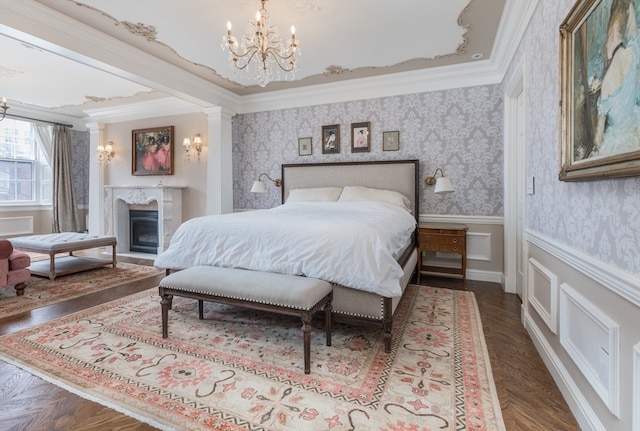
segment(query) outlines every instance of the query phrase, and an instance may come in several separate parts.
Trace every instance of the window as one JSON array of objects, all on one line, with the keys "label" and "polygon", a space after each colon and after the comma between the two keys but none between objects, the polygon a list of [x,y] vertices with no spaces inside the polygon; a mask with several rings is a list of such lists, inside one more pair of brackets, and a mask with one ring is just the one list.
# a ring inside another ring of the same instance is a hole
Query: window
[{"label": "window", "polygon": [[47,203],[51,201],[51,170],[37,140],[34,125],[30,122],[6,118],[0,123],[0,201],[4,204],[36,204]]}]

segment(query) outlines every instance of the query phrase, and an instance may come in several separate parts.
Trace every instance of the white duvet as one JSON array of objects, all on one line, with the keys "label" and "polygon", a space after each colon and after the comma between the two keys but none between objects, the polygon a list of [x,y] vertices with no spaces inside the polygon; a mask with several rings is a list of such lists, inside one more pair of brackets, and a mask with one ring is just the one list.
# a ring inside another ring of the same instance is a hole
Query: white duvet
[{"label": "white duvet", "polygon": [[390,297],[400,296],[402,292],[399,281],[403,271],[393,256],[405,247],[416,225],[415,217],[403,209],[386,202],[309,202],[289,203],[270,209],[194,218],[182,224],[175,233],[167,250],[156,258],[154,265],[160,268],[182,269],[197,265],[230,267],[305,276],[324,280]]}]

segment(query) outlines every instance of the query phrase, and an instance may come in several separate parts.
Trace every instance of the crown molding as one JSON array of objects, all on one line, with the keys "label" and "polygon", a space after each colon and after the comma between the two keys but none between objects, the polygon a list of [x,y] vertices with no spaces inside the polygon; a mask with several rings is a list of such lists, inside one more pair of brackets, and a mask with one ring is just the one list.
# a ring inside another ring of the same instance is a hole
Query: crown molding
[{"label": "crown molding", "polygon": [[204,113],[204,108],[198,105],[173,97],[165,97],[165,98],[114,106],[112,107],[86,110],[84,111],[87,116],[82,120],[86,123],[105,123],[120,122],[143,119],[151,117],[169,116],[174,115],[200,113]]},{"label": "crown molding", "polygon": [[526,30],[536,8],[539,0],[522,1],[518,0],[507,0],[496,36],[494,45],[491,56],[498,68],[500,75],[504,77],[517,51]]},{"label": "crown molding", "polygon": [[391,74],[365,78],[347,80],[329,84],[324,84],[252,95],[241,96],[237,113],[247,113],[342,102],[419,93],[456,88],[500,83],[502,78],[497,69],[488,59],[479,62]]}]

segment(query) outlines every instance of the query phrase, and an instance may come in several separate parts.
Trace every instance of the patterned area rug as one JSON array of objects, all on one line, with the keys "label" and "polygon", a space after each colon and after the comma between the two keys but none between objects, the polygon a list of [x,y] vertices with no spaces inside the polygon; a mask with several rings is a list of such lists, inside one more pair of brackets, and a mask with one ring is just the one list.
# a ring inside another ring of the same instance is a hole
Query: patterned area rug
[{"label": "patterned area rug", "polygon": [[475,298],[472,293],[435,288],[411,286],[398,309],[391,354],[385,354],[381,331],[340,324],[334,325],[333,346],[326,346],[321,321],[313,322],[310,375],[303,373],[303,347],[301,325],[296,318],[227,306],[205,303],[205,321],[198,321],[197,301],[176,297],[170,315],[168,340],[161,337],[160,304],[155,288],[27,330],[0,338],[0,357],[73,392],[116,409],[162,429],[199,430],[382,430],[387,431],[470,430],[503,431],[504,426],[492,376]]},{"label": "patterned area rug", "polygon": [[52,281],[47,278],[32,276],[23,296],[18,297],[13,287],[0,289],[0,318],[6,317],[26,311],[66,300],[120,285],[124,283],[148,277],[165,272],[154,267],[119,262],[114,270],[111,266],[59,277]]}]

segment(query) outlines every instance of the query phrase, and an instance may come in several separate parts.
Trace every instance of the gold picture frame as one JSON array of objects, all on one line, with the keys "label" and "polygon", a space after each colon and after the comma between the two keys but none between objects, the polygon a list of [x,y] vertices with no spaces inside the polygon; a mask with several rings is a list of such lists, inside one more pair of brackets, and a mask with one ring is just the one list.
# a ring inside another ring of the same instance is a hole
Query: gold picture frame
[{"label": "gold picture frame", "polygon": [[[592,180],[640,175],[640,123],[637,118],[640,107],[635,100],[640,99],[640,90],[629,74],[625,74],[625,66],[632,51],[630,43],[639,43],[636,28],[638,14],[633,1],[591,0],[578,0],[560,26],[560,166],[559,179],[563,181]],[[622,103],[624,107],[618,110],[613,107]],[[635,115],[635,119],[628,116]]]},{"label": "gold picture frame", "polygon": [[174,175],[174,126],[132,130],[132,175]]}]

